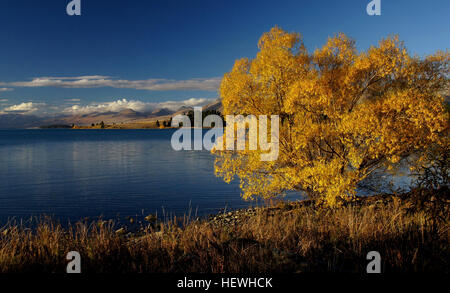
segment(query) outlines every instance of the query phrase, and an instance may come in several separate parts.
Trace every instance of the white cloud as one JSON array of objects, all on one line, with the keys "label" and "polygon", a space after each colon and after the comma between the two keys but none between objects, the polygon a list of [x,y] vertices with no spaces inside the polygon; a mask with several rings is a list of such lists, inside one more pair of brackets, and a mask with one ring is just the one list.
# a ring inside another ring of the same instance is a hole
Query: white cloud
[{"label": "white cloud", "polygon": [[108,76],[93,75],[91,76],[67,77],[41,77],[35,78],[30,81],[21,81],[8,83],[0,82],[0,85],[16,87],[51,87],[74,88],[89,88],[106,87],[130,89],[159,91],[172,90],[195,90],[216,91],[219,87],[221,79],[217,77],[213,78],[199,78],[183,80],[161,79],[131,80],[116,79]]},{"label": "white cloud", "polygon": [[23,103],[11,106],[3,109],[2,113],[8,113],[25,114],[29,114],[39,110],[40,107],[45,105],[45,103],[44,103],[43,103],[23,102]]},{"label": "white cloud", "polygon": [[76,105],[71,106],[64,109],[63,112],[67,114],[74,114],[78,115],[83,114],[97,113],[118,112],[127,109],[131,109],[138,112],[149,112],[156,109],[165,108],[172,110],[177,110],[184,106],[192,107],[195,106],[202,106],[207,104],[211,102],[216,99],[198,98],[192,98],[187,100],[179,101],[171,101],[155,103],[132,100],[123,99],[115,101],[102,103],[96,103],[84,106]]},{"label": "white cloud", "polygon": [[[119,112],[126,109],[131,109],[138,112],[147,113],[157,109],[166,108],[170,110],[176,111],[184,106],[188,107],[203,106],[217,99],[218,98],[190,98],[190,99],[179,101],[151,102],[146,102],[135,100],[119,99],[115,101],[99,103],[92,103],[88,105],[80,105],[75,101],[68,107],[53,105],[48,105],[44,103],[26,102],[6,107],[0,111],[0,114],[23,114],[46,115],[50,114],[55,115],[61,114],[66,115],[79,115],[95,113]],[[7,102],[7,99],[0,99],[0,102]]]},{"label": "white cloud", "polygon": [[190,107],[199,106],[203,106],[217,99],[218,98],[209,99],[211,98],[191,98],[186,100],[180,101],[171,101],[156,103],[156,108],[166,108],[172,110],[177,110],[184,106]]},{"label": "white cloud", "polygon": [[12,91],[14,89],[10,88],[5,87],[1,88],[0,87],[0,92]]}]

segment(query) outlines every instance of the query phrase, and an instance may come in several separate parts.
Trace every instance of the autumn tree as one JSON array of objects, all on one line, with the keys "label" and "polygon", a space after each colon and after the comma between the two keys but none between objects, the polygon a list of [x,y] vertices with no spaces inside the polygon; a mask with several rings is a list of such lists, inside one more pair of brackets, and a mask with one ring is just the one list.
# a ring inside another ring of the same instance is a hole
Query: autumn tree
[{"label": "autumn tree", "polygon": [[286,32],[277,27],[262,35],[258,45],[259,51],[254,59],[244,58],[236,61],[231,71],[224,76],[220,87],[220,91],[225,115],[280,115],[279,155],[277,160],[269,162],[259,160],[259,151],[217,151],[215,173],[229,182],[238,176],[243,198],[278,196],[289,190],[303,191],[313,199],[326,203],[332,206],[354,197],[358,185],[376,171],[396,168],[403,157],[414,158],[419,162],[429,147],[435,145],[444,146],[448,152],[448,137],[449,115],[445,110],[442,92],[448,86],[449,52],[439,52],[424,58],[411,56],[396,36],[387,38],[365,51],[358,51],[353,40],[342,33],[330,38],[323,47],[312,52],[307,51],[299,34]]}]

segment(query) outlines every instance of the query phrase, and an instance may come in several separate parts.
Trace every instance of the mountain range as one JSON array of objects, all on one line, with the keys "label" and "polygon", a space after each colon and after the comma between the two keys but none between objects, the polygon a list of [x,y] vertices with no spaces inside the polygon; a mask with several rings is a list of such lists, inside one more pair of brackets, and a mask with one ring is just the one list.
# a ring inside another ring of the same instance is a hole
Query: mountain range
[{"label": "mountain range", "polygon": [[[99,123],[102,121],[106,124],[137,123],[168,120],[172,117],[178,114],[185,114],[194,108],[191,107],[183,106],[175,111],[165,108],[155,109],[149,112],[138,112],[132,109],[127,108],[118,112],[95,112],[86,114],[68,115],[60,115],[52,117],[38,116],[34,115],[9,113],[5,114],[0,114],[0,129],[11,129],[38,128],[43,126],[58,125],[73,125],[86,126]],[[222,105],[220,100],[216,100],[211,103],[204,106],[202,110],[216,110],[222,112]]]}]

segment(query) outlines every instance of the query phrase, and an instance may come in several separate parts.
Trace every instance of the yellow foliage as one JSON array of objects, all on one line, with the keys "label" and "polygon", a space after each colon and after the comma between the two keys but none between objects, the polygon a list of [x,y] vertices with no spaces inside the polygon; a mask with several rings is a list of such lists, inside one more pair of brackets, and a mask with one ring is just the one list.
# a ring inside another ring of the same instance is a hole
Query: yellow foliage
[{"label": "yellow foliage", "polygon": [[324,46],[310,54],[305,48],[299,34],[286,32],[276,27],[261,37],[258,45],[259,51],[253,60],[245,59],[237,60],[232,70],[223,77],[220,91],[225,114],[280,115],[279,156],[275,162],[264,162],[259,159],[259,151],[216,152],[216,174],[228,182],[237,176],[241,181],[242,196],[247,199],[259,196],[264,198],[279,195],[288,190],[298,190],[306,192],[309,196],[331,205],[336,205],[353,197],[358,183],[379,168],[392,168],[403,158],[413,155],[418,158],[429,146],[448,141],[449,114],[445,110],[444,100],[440,93],[448,86],[449,52],[440,52],[422,59],[409,55],[403,44],[396,36],[381,40],[378,45],[358,53],[354,41],[343,34],[330,38]]}]

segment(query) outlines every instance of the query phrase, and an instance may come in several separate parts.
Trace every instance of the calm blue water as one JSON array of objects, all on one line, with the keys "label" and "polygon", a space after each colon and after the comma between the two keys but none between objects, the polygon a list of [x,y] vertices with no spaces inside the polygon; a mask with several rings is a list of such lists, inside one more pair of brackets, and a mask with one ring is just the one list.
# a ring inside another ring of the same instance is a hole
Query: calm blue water
[{"label": "calm blue water", "polygon": [[9,218],[21,219],[44,214],[53,216],[63,221],[69,220],[74,221],[87,217],[92,218],[113,218],[140,215],[158,212],[160,216],[164,207],[165,213],[185,214],[192,206],[193,214],[198,208],[198,216],[216,212],[222,208],[237,208],[251,205],[240,199],[238,183],[226,184],[220,178],[216,178],[213,171],[214,157],[207,151],[173,151],[170,144],[170,139],[174,130],[72,130],[0,130],[0,222],[4,222]]},{"label": "calm blue water", "polygon": [[[256,203],[242,201],[237,181],[227,184],[214,175],[214,156],[207,151],[174,151],[169,143],[174,130],[49,130],[0,130],[0,224],[10,219],[28,219],[32,216],[50,215],[62,221],[77,221],[85,218],[96,219],[100,216],[105,219],[123,219],[129,216],[144,216],[154,212],[160,215],[185,215],[192,209],[192,214],[200,216],[215,213],[224,208],[232,209],[245,207]],[[399,177],[395,180],[397,186],[409,186],[407,177]],[[287,199],[293,200],[301,197],[292,193]]]}]

